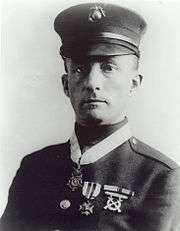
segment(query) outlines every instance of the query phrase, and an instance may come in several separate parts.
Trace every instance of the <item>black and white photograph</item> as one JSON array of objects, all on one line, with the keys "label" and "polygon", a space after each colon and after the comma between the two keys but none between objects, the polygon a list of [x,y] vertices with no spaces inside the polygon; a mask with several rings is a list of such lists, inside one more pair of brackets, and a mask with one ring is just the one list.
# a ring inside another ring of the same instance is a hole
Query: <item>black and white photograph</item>
[{"label": "black and white photograph", "polygon": [[1,108],[0,119],[0,231],[180,231],[180,79],[180,2],[176,0],[96,0],[2,0],[1,5],[1,67],[0,104]]}]

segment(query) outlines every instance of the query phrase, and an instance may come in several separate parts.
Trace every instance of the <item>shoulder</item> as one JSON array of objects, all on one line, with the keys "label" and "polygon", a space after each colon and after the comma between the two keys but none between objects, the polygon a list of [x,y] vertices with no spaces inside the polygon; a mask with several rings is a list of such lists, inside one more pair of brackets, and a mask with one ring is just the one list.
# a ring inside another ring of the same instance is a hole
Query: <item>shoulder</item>
[{"label": "shoulder", "polygon": [[59,162],[61,160],[67,158],[67,154],[69,153],[69,141],[65,143],[62,143],[48,146],[34,152],[25,156],[22,160],[21,163],[21,167],[25,165],[41,166],[47,163],[47,164],[54,163],[57,161]]},{"label": "shoulder", "polygon": [[167,168],[170,170],[171,170],[179,168],[178,164],[171,159],[167,156],[155,149],[146,144],[134,137],[131,137],[129,141],[131,149],[136,153],[142,156],[146,159],[151,160],[154,162]]},{"label": "shoulder", "polygon": [[35,185],[41,184],[41,182],[51,181],[52,179],[55,180],[57,179],[57,175],[60,179],[63,170],[66,163],[69,163],[70,157],[69,146],[69,142],[66,143],[58,144],[45,147],[39,150],[25,156],[22,160],[14,178],[12,184],[11,191],[13,191],[15,186],[16,187],[26,187],[28,188]]}]

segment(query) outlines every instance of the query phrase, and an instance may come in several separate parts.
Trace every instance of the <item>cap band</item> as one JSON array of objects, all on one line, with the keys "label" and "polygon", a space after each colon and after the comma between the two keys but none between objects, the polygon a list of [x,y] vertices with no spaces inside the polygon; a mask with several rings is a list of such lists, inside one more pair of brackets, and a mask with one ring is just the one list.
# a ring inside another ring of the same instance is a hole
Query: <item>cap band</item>
[{"label": "cap band", "polygon": [[134,46],[138,46],[138,44],[137,44],[130,38],[126,36],[118,34],[107,32],[102,32],[98,34],[94,37],[99,38],[109,38],[113,39],[122,40],[130,43],[134,45]]},{"label": "cap band", "polygon": [[140,57],[140,52],[138,48],[138,47],[131,43],[123,40],[113,38],[101,37],[94,36],[94,37],[87,39],[86,40],[86,46],[82,46],[83,41],[79,38],[78,42],[74,43],[66,42],[68,43],[63,43],[60,49],[60,52],[61,56],[66,57],[80,56],[93,55],[97,56],[97,55],[101,56],[116,55],[121,55],[134,54],[138,57]]}]

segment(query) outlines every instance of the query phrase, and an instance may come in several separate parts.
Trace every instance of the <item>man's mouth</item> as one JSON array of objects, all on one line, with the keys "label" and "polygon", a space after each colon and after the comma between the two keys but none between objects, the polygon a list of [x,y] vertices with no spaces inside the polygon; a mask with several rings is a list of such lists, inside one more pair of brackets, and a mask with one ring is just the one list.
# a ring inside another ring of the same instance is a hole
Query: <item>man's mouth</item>
[{"label": "man's mouth", "polygon": [[107,104],[107,101],[105,99],[91,98],[89,99],[83,100],[83,102],[81,103],[86,104],[92,104],[105,103]]}]

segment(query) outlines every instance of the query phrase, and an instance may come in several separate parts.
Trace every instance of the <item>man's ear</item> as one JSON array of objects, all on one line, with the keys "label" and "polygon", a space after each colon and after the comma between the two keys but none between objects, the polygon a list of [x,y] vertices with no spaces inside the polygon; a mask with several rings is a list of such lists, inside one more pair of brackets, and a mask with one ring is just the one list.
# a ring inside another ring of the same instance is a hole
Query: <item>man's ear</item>
[{"label": "man's ear", "polygon": [[69,92],[68,79],[68,75],[67,74],[63,74],[62,77],[62,83],[65,95],[68,97],[69,97]]},{"label": "man's ear", "polygon": [[131,95],[134,94],[141,84],[143,77],[142,75],[136,75],[136,76],[132,78],[132,83],[130,93]]}]

